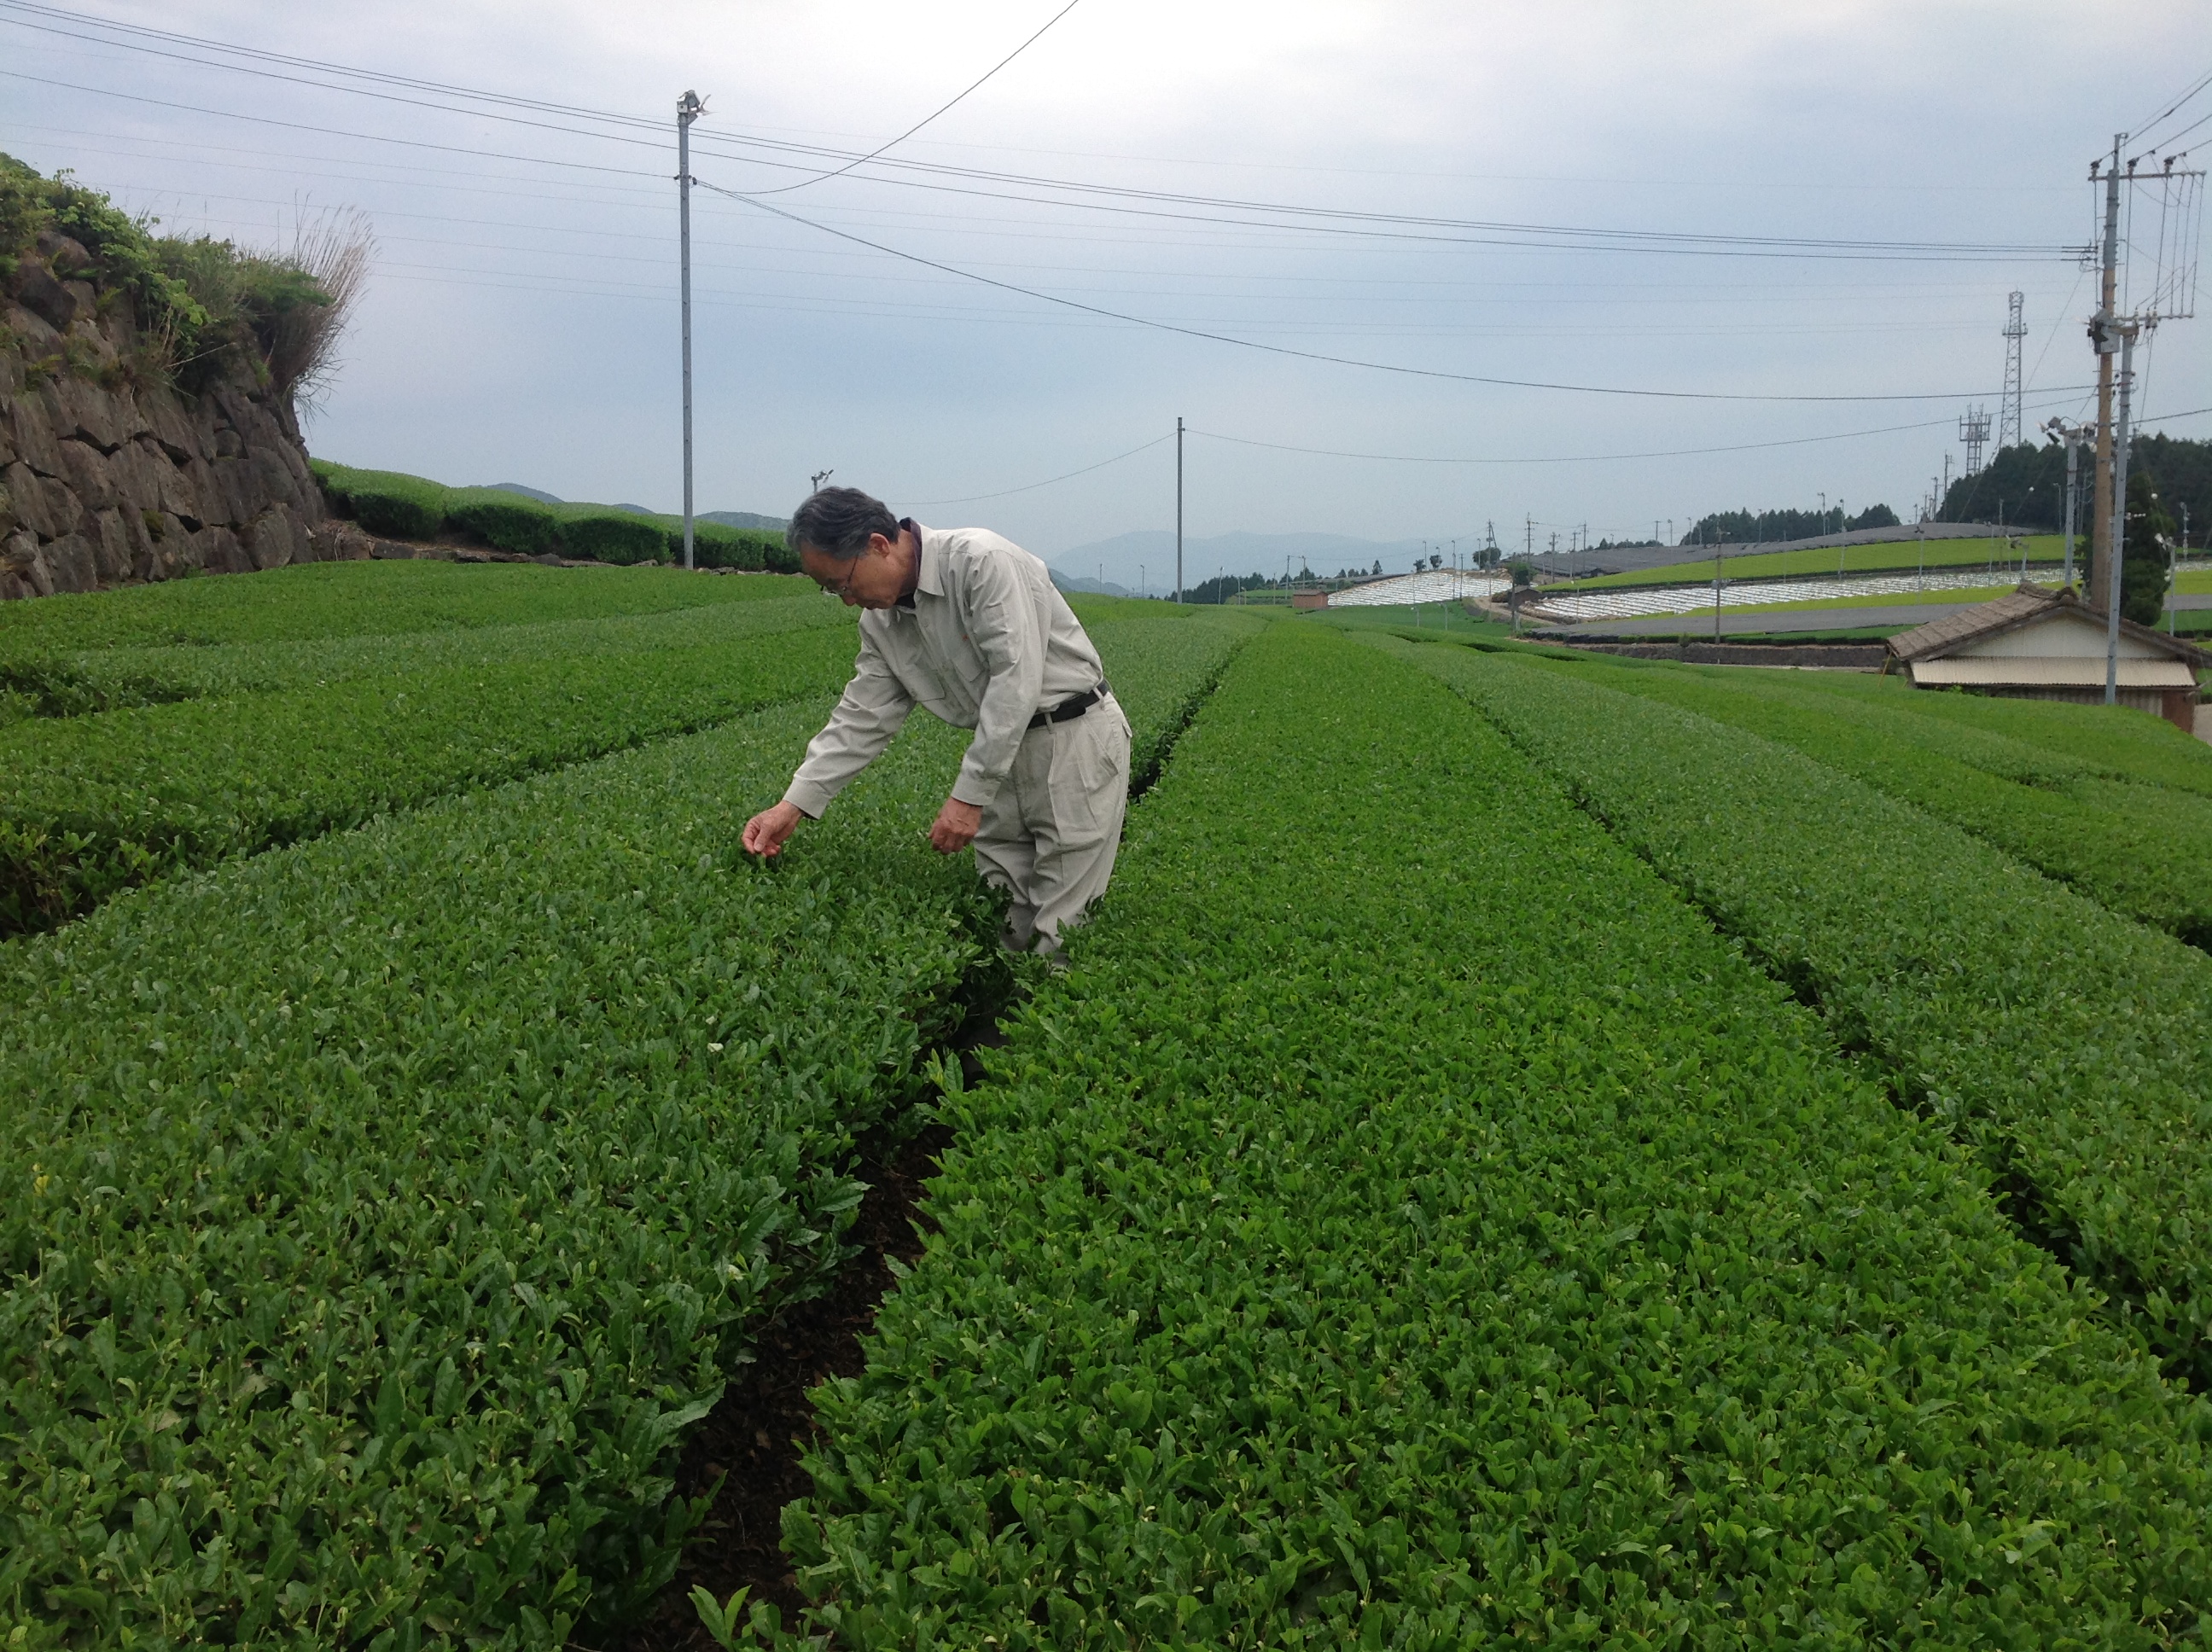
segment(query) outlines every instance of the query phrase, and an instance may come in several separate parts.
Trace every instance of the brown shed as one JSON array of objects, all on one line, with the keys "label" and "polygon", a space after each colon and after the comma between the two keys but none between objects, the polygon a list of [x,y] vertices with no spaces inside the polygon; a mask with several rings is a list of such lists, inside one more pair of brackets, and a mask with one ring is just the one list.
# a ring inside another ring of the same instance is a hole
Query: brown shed
[{"label": "brown shed", "polygon": [[[2108,624],[2105,614],[2083,604],[2072,589],[2053,590],[2023,581],[2012,594],[1951,614],[1889,639],[1884,671],[1900,666],[1916,688],[1957,688],[1971,693],[2096,704],[2104,702]],[[2179,639],[2122,618],[2118,644],[2117,699],[2122,704],[2159,715],[2191,732],[2199,692],[2196,672],[2212,666],[2212,655]]]}]

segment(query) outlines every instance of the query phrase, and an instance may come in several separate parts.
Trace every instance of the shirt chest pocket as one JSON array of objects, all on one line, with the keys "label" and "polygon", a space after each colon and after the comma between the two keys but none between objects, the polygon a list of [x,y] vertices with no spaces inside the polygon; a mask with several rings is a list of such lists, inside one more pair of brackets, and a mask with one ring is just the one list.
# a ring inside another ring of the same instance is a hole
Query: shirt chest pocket
[{"label": "shirt chest pocket", "polygon": [[916,698],[934,713],[953,712],[961,721],[972,718],[988,684],[988,675],[979,652],[957,622],[939,628],[933,627],[921,635],[920,653],[928,683],[916,685]]}]

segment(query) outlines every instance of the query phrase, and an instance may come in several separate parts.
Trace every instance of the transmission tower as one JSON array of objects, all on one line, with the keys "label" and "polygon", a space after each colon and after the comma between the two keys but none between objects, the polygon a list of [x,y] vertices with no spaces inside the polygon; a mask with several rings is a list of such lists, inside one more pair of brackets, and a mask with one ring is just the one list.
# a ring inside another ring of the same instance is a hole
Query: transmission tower
[{"label": "transmission tower", "polygon": [[1996,443],[1999,450],[2021,444],[2023,439],[2021,406],[2022,387],[2021,361],[2022,342],[2027,332],[2022,317],[2023,293],[2015,289],[2008,295],[2008,319],[2002,334],[2006,341],[2005,372]]},{"label": "transmission tower", "polygon": [[1982,468],[1984,450],[1990,434],[1991,420],[1985,408],[1977,405],[1960,416],[1959,425],[1959,438],[1967,449],[1963,474],[1968,476],[1975,475]]}]

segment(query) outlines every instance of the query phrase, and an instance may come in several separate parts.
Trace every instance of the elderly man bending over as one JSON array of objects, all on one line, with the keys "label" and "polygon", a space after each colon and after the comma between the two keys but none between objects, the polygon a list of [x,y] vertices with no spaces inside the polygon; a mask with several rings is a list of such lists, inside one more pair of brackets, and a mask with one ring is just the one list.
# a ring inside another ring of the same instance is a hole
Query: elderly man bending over
[{"label": "elderly man bending over", "polygon": [[857,668],[829,723],[811,742],[781,801],[749,821],[741,841],[749,853],[776,854],[803,818],[817,818],[839,791],[890,743],[917,702],[948,723],[975,731],[953,786],[929,833],[933,847],[949,855],[973,844],[983,876],[1012,895],[1003,941],[1012,949],[1057,955],[1061,934],[1108,886],[1126,809],[1131,733],[1091,643],[1038,558],[985,529],[927,530],[856,489],[823,488],[799,507],[787,534],[805,573],[848,605],[863,609]]}]

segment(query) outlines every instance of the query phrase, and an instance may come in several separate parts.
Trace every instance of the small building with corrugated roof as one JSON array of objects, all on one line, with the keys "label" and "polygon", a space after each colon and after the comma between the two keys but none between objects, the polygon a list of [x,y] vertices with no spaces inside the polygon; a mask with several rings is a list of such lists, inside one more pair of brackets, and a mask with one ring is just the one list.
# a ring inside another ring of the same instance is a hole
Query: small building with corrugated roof
[{"label": "small building with corrugated roof", "polygon": [[[2071,588],[2055,590],[2023,581],[2012,594],[1966,608],[1888,639],[1884,673],[1899,668],[1917,689],[1960,689],[1970,693],[2094,704],[2104,702],[2107,657],[2107,617],[2083,603]],[[2122,617],[2119,623],[2116,696],[2119,703],[2158,715],[2191,732],[2200,695],[2197,672],[2212,667],[2212,655],[2187,642]]]},{"label": "small building with corrugated roof", "polygon": [[[1900,669],[1914,688],[1959,688],[1970,695],[2003,695],[2010,699],[2063,699],[2083,707],[2104,704],[2106,616],[2069,588],[2057,591],[2025,580],[2011,594],[1963,609],[1893,636],[1881,672]],[[2149,627],[2120,619],[2117,700],[2190,732],[2197,711],[2197,673],[2212,667],[2212,654]]]}]

